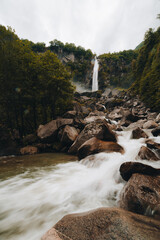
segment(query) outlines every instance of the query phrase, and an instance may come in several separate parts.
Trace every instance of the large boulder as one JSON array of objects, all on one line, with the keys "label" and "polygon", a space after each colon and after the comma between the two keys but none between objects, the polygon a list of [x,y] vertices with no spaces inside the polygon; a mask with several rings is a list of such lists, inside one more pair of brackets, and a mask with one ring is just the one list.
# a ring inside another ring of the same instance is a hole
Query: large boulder
[{"label": "large boulder", "polygon": [[151,120],[147,121],[147,122],[143,124],[143,128],[146,129],[150,129],[158,127],[158,125],[155,121]]},{"label": "large boulder", "polygon": [[61,118],[59,119],[53,120],[50,122],[44,125],[40,125],[37,131],[37,135],[40,139],[42,141],[46,142],[50,142],[54,141],[57,137],[57,133],[59,128],[66,125],[72,125],[73,123],[73,119],[65,119]]},{"label": "large boulder", "polygon": [[78,135],[78,132],[76,128],[68,125],[66,125],[62,131],[60,139],[61,143],[66,145],[69,146],[74,142]]},{"label": "large boulder", "polygon": [[140,149],[139,154],[138,152],[138,157],[139,155],[140,159],[145,160],[157,161],[160,160],[159,158],[152,150],[145,146],[142,146]]},{"label": "large boulder", "polygon": [[160,135],[160,126],[159,126],[154,129],[152,131],[153,136],[157,136],[156,137]]},{"label": "large boulder", "polygon": [[63,118],[71,119],[76,117],[77,114],[76,111],[70,111],[66,112],[63,116]]},{"label": "large boulder", "polygon": [[93,122],[89,124],[88,123],[78,136],[75,141],[72,145],[69,150],[69,153],[73,154],[77,153],[78,150],[81,145],[88,140],[93,137],[97,137],[99,139],[107,141],[112,141],[116,142],[117,140],[116,135],[117,134],[113,132],[106,121],[105,119],[102,123],[102,121],[98,122]]},{"label": "large boulder", "polygon": [[132,138],[135,139],[144,138],[148,138],[148,136],[141,128],[137,127],[136,129],[133,129],[132,134]]},{"label": "large boulder", "polygon": [[124,153],[124,149],[117,143],[115,142],[111,142],[103,141],[95,137],[94,137],[90,139],[83,144],[82,144],[78,150],[78,158],[80,159],[84,158],[89,155],[101,152],[108,152],[106,153],[117,152]]},{"label": "large boulder", "polygon": [[158,150],[159,149],[160,151],[160,143],[157,143],[150,139],[146,141],[146,142],[148,148]]},{"label": "large boulder", "polygon": [[66,215],[50,230],[42,237],[42,240],[114,240],[159,240],[160,232],[160,222],[152,218],[145,216],[143,216],[117,208],[101,208],[83,213]]},{"label": "large boulder", "polygon": [[127,162],[123,163],[120,167],[120,174],[125,181],[128,181],[134,173],[138,173],[151,176],[160,176],[160,168],[158,169],[152,167],[148,165],[140,163],[141,162]]},{"label": "large boulder", "polygon": [[147,214],[147,210],[150,209],[154,210],[155,209],[160,205],[160,176],[152,176],[136,173],[131,176],[131,177],[122,190],[120,197],[119,206],[124,209],[130,211],[141,214]]}]

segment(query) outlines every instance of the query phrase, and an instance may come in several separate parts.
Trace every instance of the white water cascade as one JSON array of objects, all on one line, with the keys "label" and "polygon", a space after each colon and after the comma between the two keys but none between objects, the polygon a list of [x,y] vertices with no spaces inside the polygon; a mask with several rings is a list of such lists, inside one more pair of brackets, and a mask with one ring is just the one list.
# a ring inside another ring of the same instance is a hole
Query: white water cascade
[{"label": "white water cascade", "polygon": [[93,71],[92,86],[92,92],[99,90],[98,89],[98,72],[99,66],[98,61],[95,55],[94,66]]},{"label": "white water cascade", "polygon": [[[25,240],[23,239],[37,240],[59,220],[65,215],[70,213],[86,211],[100,207],[106,207],[117,206],[119,198],[119,194],[125,183],[122,179],[119,173],[119,168],[122,163],[128,161],[137,161],[136,157],[141,146],[145,144],[145,139],[142,138],[137,140],[131,138],[131,131],[123,131],[118,138],[118,143],[124,147],[125,152],[123,155],[119,153],[101,153],[88,157],[81,161],[77,161],[38,168],[31,171],[30,169],[15,176],[5,179],[0,182],[0,239],[7,240]],[[142,160],[139,162],[157,167],[158,169],[160,161],[155,162]],[[150,135],[150,139],[160,143],[160,136],[156,138]]]}]

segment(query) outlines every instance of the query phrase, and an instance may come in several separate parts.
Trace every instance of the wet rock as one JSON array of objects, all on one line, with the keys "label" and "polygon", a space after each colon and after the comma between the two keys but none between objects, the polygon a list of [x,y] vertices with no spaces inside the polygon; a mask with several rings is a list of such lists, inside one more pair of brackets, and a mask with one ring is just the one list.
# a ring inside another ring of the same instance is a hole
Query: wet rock
[{"label": "wet rock", "polygon": [[84,119],[84,120],[86,124],[98,121],[100,121],[98,120],[103,121],[105,117],[106,116],[101,115],[103,116],[89,116]]},{"label": "wet rock", "polygon": [[96,107],[98,111],[105,111],[106,110],[105,106],[99,103],[96,103]]},{"label": "wet rock", "polygon": [[139,162],[127,162],[123,163],[120,167],[120,174],[125,181],[128,181],[134,173],[139,173],[144,175],[155,176],[160,176],[160,169],[157,169],[145,164],[143,164]]},{"label": "wet rock", "polygon": [[63,118],[71,119],[76,117],[76,111],[70,111],[66,112],[63,116]]},{"label": "wet rock", "polygon": [[76,153],[81,145],[88,140],[93,137],[97,137],[99,139],[107,141],[111,141],[116,142],[117,140],[116,133],[112,131],[108,124],[106,120],[98,122],[94,122],[86,125],[85,127],[78,136],[77,138],[70,148],[68,152],[73,154]]},{"label": "wet rock", "polygon": [[156,161],[160,160],[153,151],[152,151],[148,148],[144,146],[142,146],[138,154],[139,157],[143,160],[147,160]]},{"label": "wet rock", "polygon": [[137,127],[142,128],[144,123],[147,121],[140,119],[142,120],[139,120],[136,122],[129,124],[128,129],[132,129]]},{"label": "wet rock", "polygon": [[97,121],[102,121],[102,123],[105,117],[105,114],[103,112],[99,111],[95,110],[97,111],[92,112],[84,119],[85,123],[88,123],[86,124]]},{"label": "wet rock", "polygon": [[150,140],[146,141],[147,147],[151,149],[156,155],[160,160],[160,144],[153,141],[149,139]]},{"label": "wet rock", "polygon": [[156,122],[159,123],[160,123],[160,112],[156,117]]},{"label": "wet rock", "polygon": [[152,130],[151,133],[154,135],[152,136],[157,136],[155,137],[160,136],[160,126],[158,126],[158,127]]},{"label": "wet rock", "polygon": [[53,142],[57,137],[57,133],[59,128],[66,125],[72,125],[73,123],[73,119],[66,119],[62,118],[61,120],[61,118],[59,119],[53,120],[50,122],[44,125],[40,125],[37,131],[37,135],[40,139],[40,140],[44,141],[48,143]]},{"label": "wet rock", "polygon": [[114,109],[113,111],[108,114],[108,118],[116,121],[120,120],[123,116],[121,112],[121,109]]},{"label": "wet rock", "polygon": [[150,139],[146,141],[147,147],[151,149],[157,149],[155,150],[160,149],[160,143],[157,143],[153,141]]},{"label": "wet rock", "polygon": [[146,129],[150,129],[158,127],[158,125],[155,121],[151,120],[147,121],[145,124],[144,122],[143,128]]},{"label": "wet rock", "polygon": [[45,234],[42,240],[84,240],[113,240],[111,239],[118,240],[159,240],[160,232],[160,222],[147,216],[143,216],[117,208],[101,208],[83,213],[79,213],[67,215],[60,220],[54,227]]},{"label": "wet rock", "polygon": [[135,213],[142,214],[146,214],[149,207],[153,209],[159,205],[160,203],[160,176],[152,176],[135,173],[132,176],[126,184],[123,189],[121,193],[119,204],[120,207],[126,210],[131,211]]},{"label": "wet rock", "polygon": [[148,135],[140,128],[138,127],[132,131],[132,138],[135,139],[144,138],[148,138]]},{"label": "wet rock", "polygon": [[66,125],[64,129],[62,129],[62,134],[60,138],[61,143],[62,143],[68,146],[72,144],[74,142],[78,135],[78,133],[77,129],[71,126],[67,125]]},{"label": "wet rock", "polygon": [[118,144],[114,142],[109,142],[103,141],[94,137],[90,139],[83,144],[82,144],[78,150],[78,158],[81,159],[85,158],[85,157],[90,155],[93,154],[101,152],[108,152],[106,153],[117,152],[124,153],[124,149]]},{"label": "wet rock", "polygon": [[27,146],[20,149],[20,154],[23,155],[31,155],[39,153],[38,152],[38,148],[34,146]]}]

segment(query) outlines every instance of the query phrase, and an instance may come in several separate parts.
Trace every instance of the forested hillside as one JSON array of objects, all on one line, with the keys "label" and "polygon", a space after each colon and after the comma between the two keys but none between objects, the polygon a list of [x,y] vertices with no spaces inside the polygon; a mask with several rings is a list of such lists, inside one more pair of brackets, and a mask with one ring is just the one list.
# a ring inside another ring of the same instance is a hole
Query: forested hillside
[{"label": "forested hillside", "polygon": [[111,53],[103,54],[98,57],[100,66],[99,73],[99,84],[101,89],[103,89],[109,85],[116,87],[126,88],[130,87],[134,80],[133,78],[132,71],[132,64],[137,57],[137,51],[131,50],[127,50],[129,51],[124,51],[116,53]]},{"label": "forested hillside", "polygon": [[52,41],[50,41],[50,46],[46,47],[45,43],[37,42],[39,43],[34,43],[30,41],[26,40],[23,40],[23,42],[28,42],[28,45],[29,43],[31,49],[36,53],[43,53],[48,50],[56,54],[61,61],[65,67],[71,74],[74,82],[78,82],[85,85],[87,88],[91,87],[92,81],[92,68],[93,70],[92,59],[95,57],[90,49],[86,50],[83,47],[79,46],[75,46],[75,44],[71,43],[64,43],[56,39]]},{"label": "forested hillside", "polygon": [[135,81],[132,86],[131,88],[135,93],[140,95],[141,99],[145,102],[147,106],[154,110],[160,111],[160,27],[155,31],[152,30],[154,29],[150,29],[146,32],[143,46],[140,48],[137,60],[134,62],[133,71],[133,76]]},{"label": "forested hillside", "polygon": [[24,41],[20,40],[11,28],[6,29],[4,26],[0,26],[0,100],[0,123],[11,129],[18,129],[21,136],[36,130],[39,124],[45,123],[55,117],[55,116],[63,114],[66,110],[70,108],[73,96],[74,89],[71,83],[71,75],[54,53],[46,49],[42,51],[44,53],[39,53],[39,51],[33,51],[33,46],[31,46],[30,42],[26,40]]}]

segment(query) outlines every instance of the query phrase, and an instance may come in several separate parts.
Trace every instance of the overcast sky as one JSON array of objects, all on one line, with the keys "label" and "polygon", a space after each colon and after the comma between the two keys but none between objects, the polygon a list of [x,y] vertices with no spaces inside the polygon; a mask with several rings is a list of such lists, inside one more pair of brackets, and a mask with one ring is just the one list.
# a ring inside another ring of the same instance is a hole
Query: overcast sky
[{"label": "overcast sky", "polygon": [[12,27],[20,38],[28,39],[34,42],[44,42],[48,45],[51,40],[57,39],[65,43],[65,42],[74,43],[92,51],[98,54],[102,53],[113,52],[130,49],[134,49],[143,39],[145,32],[150,28],[156,29],[160,24],[160,20],[156,19],[157,16],[160,12],[160,0],[0,0],[0,24]]}]

